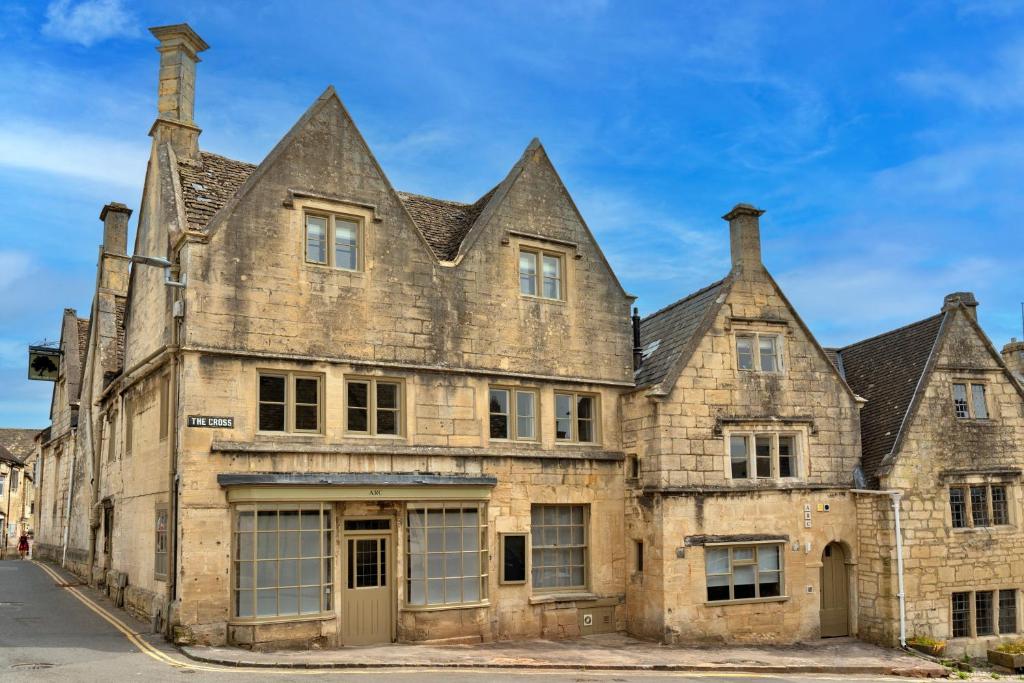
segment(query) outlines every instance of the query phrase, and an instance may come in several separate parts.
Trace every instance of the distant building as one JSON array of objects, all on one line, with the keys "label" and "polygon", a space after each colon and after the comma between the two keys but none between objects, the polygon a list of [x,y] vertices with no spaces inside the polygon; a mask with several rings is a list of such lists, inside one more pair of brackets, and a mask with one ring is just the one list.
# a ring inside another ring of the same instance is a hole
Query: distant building
[{"label": "distant building", "polygon": [[33,482],[34,476],[33,471],[36,461],[35,438],[39,430],[0,428],[0,516],[2,520],[0,530],[0,547],[5,541],[7,549],[16,548],[19,537],[32,532],[32,516],[34,512],[35,496]]},{"label": "distant building", "polygon": [[1020,631],[1024,391],[976,323],[972,294],[950,295],[938,316],[841,349],[823,349],[765,267],[761,255],[759,209],[741,203],[727,214],[733,265],[724,278],[641,320],[569,195],[539,141],[533,140],[505,178],[471,204],[396,191],[330,87],[257,166],[200,150],[193,112],[196,55],[208,47],[186,24],[153,29],[161,56],[158,110],[134,248],[127,250],[128,206],[104,206],[98,284],[87,320],[65,310],[50,427],[41,433],[36,526],[40,554],[63,562],[177,640],[256,647],[316,647],[394,641],[471,642],[620,630],[670,643],[776,643],[847,634],[894,645],[900,636],[899,570],[893,501],[901,511],[907,634],[949,638],[953,654]]}]

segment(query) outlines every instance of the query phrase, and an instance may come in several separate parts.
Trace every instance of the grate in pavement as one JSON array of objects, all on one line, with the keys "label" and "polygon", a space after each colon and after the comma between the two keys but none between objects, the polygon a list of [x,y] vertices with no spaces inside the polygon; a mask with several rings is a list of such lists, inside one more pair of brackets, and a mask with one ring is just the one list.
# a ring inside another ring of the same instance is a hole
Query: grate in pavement
[{"label": "grate in pavement", "polygon": [[48,669],[56,666],[52,663],[36,662],[34,663],[25,663],[15,664],[10,667],[11,669],[22,670],[33,670]]}]

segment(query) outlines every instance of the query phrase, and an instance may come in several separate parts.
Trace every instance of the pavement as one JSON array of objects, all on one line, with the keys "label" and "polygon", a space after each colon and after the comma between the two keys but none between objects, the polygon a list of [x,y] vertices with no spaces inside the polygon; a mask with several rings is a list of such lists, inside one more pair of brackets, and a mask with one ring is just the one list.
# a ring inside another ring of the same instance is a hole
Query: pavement
[{"label": "pavement", "polygon": [[911,677],[947,677],[948,671],[939,664],[896,650],[881,648],[850,638],[829,639],[789,646],[737,646],[683,647],[665,646],[619,634],[606,634],[567,640],[540,640],[508,641],[471,645],[435,645],[395,644],[322,650],[288,650],[257,652],[229,647],[188,646],[180,648],[186,656],[204,662],[251,667],[331,668],[396,667],[479,668],[510,669],[715,672],[720,673],[873,675]]},{"label": "pavement", "polygon": [[585,681],[625,683],[690,679],[768,683],[838,680],[849,683],[883,680],[892,675],[946,675],[945,671],[923,660],[845,639],[784,648],[670,648],[620,636],[597,636],[569,641],[527,641],[469,646],[392,645],[303,652],[294,651],[257,653],[231,648],[187,648],[180,651],[158,635],[149,633],[149,625],[112,606],[102,593],[79,584],[74,578],[51,565],[27,561],[0,560],[0,681],[174,681],[186,676],[189,681],[259,681],[302,680],[312,675],[345,682],[365,681],[368,676],[384,681],[427,683],[503,683],[521,679],[575,683]]}]

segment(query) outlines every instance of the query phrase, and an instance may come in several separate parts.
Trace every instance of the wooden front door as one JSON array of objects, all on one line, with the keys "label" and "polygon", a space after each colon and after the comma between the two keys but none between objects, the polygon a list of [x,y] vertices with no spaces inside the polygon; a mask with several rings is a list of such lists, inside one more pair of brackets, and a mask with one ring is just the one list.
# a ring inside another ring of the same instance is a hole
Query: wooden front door
[{"label": "wooden front door", "polygon": [[845,554],[839,543],[831,543],[823,550],[820,589],[821,604],[820,613],[821,637],[849,636],[849,589]]},{"label": "wooden front door", "polygon": [[394,619],[393,604],[394,586],[391,533],[380,529],[386,520],[357,520],[345,520],[345,527],[343,551],[342,630],[342,642],[346,645],[360,645],[392,642],[394,638]]}]

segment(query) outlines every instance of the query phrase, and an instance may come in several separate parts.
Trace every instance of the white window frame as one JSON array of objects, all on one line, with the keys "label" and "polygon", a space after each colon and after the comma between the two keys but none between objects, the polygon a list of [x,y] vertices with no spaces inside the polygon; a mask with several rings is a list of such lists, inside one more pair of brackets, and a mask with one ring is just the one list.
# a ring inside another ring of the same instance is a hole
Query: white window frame
[{"label": "white window frame", "polygon": [[[724,433],[725,453],[725,463],[727,478],[734,481],[776,480],[781,482],[802,480],[805,471],[806,433],[801,430],[788,430],[746,429],[729,430]],[[732,437],[745,438],[747,447],[747,477],[734,477],[732,469]],[[771,471],[769,477],[757,476],[757,462],[756,445],[758,437],[770,439],[771,457]],[[792,438],[793,452],[791,457],[793,461],[792,475],[784,477],[780,475],[779,437]]]},{"label": "white window frame", "polygon": [[[769,332],[744,330],[735,332],[733,343],[734,360],[737,371],[744,372],[753,372],[771,374],[782,374],[785,366],[783,362],[783,334],[779,332]],[[776,366],[775,370],[763,370],[760,348],[760,338],[773,338]],[[739,357],[739,339],[752,339],[752,358],[753,368],[741,368]]]},{"label": "white window frame", "polygon": [[[531,505],[530,556],[530,582],[533,593],[558,593],[587,592],[590,581],[590,549],[591,539],[589,531],[590,517],[590,504],[559,504],[535,503]],[[580,565],[571,562],[572,551],[582,549],[582,582],[578,584],[554,585],[540,585],[535,576],[547,569],[569,569]],[[538,561],[538,553],[549,551],[559,554],[567,550],[570,560],[556,564],[545,564],[542,560]],[[569,524],[548,523],[545,516],[548,509],[568,509]],[[572,529],[582,526],[582,545],[571,540]],[[548,529],[554,529],[557,538],[554,544],[548,543],[546,538]],[[562,532],[567,529],[570,536],[569,543],[562,543]],[[576,521],[575,510],[581,510],[581,522]],[[537,512],[541,515],[541,522],[536,524]]]}]

